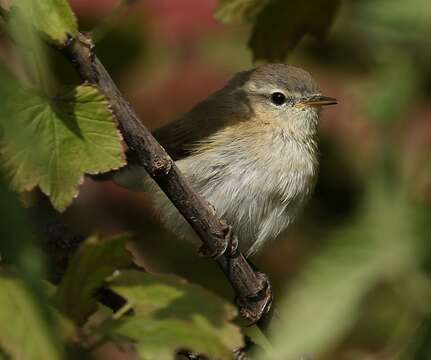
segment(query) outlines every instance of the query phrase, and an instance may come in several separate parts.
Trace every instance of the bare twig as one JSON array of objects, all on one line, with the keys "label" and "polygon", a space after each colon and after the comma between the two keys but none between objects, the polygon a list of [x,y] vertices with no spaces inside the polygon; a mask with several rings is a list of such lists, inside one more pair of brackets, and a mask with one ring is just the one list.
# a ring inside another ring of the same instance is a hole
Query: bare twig
[{"label": "bare twig", "polygon": [[[83,80],[98,87],[107,98],[125,141],[140,165],[144,166],[149,174],[153,178],[200,237],[208,253],[219,255],[214,258],[230,282],[237,296],[237,301],[241,314],[252,322],[257,324],[263,331],[267,330],[271,316],[272,290],[267,277],[253,270],[243,255],[232,245],[238,242],[226,222],[218,218],[213,208],[193,190],[170,157],[139,119],[135,112],[121,94],[105,68],[95,54],[92,40],[79,32],[76,37],[71,39],[63,46],[56,47],[73,63]],[[8,12],[0,7],[0,16],[7,20]]]},{"label": "bare twig", "polygon": [[[228,225],[217,217],[213,209],[203,198],[196,194],[167,153],[158,143],[147,128],[142,123],[127,101],[123,97],[106,70],[94,52],[94,46],[89,38],[82,34],[78,34],[77,38],[72,38],[61,50],[66,57],[74,64],[83,80],[98,87],[108,99],[125,141],[140,163],[158,184],[196,232],[210,252],[216,254],[222,252],[226,245],[234,243],[235,239]],[[229,280],[236,293],[242,314],[253,322],[257,322],[261,326],[266,324],[270,315],[269,311],[272,299],[272,294],[268,280],[254,271],[241,253],[226,251],[215,259]]]}]

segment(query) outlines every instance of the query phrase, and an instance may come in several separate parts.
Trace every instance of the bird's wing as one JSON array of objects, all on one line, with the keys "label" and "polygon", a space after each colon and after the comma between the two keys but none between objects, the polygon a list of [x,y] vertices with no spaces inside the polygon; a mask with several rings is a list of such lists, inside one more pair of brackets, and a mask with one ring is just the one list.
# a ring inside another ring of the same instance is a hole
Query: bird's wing
[{"label": "bird's wing", "polygon": [[246,119],[249,108],[243,100],[237,97],[245,95],[239,93],[225,92],[218,92],[199,104],[188,113],[178,120],[154,131],[153,134],[157,140],[174,160],[179,160],[189,155],[192,151],[194,145],[203,141],[230,123],[232,123]]}]

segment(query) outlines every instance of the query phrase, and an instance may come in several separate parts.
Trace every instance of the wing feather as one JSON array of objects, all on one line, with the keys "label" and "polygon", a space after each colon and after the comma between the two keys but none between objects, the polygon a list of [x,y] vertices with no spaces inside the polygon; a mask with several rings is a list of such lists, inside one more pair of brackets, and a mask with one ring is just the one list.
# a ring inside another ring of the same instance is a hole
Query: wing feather
[{"label": "wing feather", "polygon": [[235,88],[231,90],[229,85],[223,89],[217,92],[196,106],[188,113],[178,120],[154,131],[153,134],[158,141],[165,149],[174,160],[179,160],[189,155],[193,150],[194,145],[198,144],[225,127],[230,124],[246,120],[250,110],[244,91],[241,89]]}]

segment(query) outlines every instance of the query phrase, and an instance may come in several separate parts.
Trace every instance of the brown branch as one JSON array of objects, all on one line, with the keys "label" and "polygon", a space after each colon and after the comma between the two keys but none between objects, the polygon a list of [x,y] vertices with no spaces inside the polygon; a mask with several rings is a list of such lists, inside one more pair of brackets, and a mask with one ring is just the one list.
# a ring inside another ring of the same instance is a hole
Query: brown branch
[{"label": "brown branch", "polygon": [[254,271],[241,253],[237,252],[233,254],[228,250],[223,253],[227,244],[233,244],[235,239],[228,225],[217,217],[213,208],[192,189],[173,161],[140,120],[129,104],[123,97],[103,65],[94,53],[94,46],[89,38],[79,33],[76,38],[71,38],[67,44],[59,50],[74,64],[83,80],[96,86],[108,99],[125,141],[140,163],[157,183],[200,237],[207,249],[214,254],[222,253],[215,259],[229,280],[237,296],[242,314],[252,321],[263,327],[269,321],[272,293],[268,280]]},{"label": "brown branch", "polygon": [[[57,47],[73,64],[83,80],[98,87],[107,98],[125,141],[140,165],[144,166],[148,172],[200,237],[208,254],[220,254],[215,259],[230,282],[236,294],[241,314],[254,323],[255,321],[262,330],[266,331],[272,316],[271,306],[272,300],[272,292],[270,284],[266,276],[253,270],[243,255],[231,246],[238,242],[226,222],[218,218],[213,208],[193,190],[170,157],[139,119],[135,112],[121,94],[105,68],[94,53],[94,46],[91,40],[79,32],[75,38],[71,38],[64,46]],[[0,16],[7,21],[9,13],[0,6]]]}]

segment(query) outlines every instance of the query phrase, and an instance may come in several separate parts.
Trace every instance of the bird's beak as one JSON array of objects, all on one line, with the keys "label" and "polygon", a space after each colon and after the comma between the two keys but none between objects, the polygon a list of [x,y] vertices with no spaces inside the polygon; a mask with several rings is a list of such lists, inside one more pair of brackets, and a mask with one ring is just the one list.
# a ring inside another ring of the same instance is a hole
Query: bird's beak
[{"label": "bird's beak", "polygon": [[313,95],[313,96],[301,99],[297,104],[298,107],[310,106],[314,107],[338,104],[338,100],[334,98],[321,95]]}]

